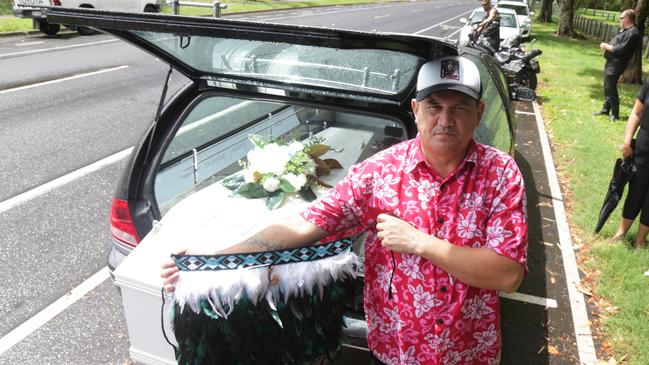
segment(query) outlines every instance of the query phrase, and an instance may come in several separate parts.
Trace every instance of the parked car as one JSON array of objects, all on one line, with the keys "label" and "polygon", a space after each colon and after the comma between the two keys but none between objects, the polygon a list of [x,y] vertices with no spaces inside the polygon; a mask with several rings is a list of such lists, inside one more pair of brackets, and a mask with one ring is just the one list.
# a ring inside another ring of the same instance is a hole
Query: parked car
[{"label": "parked car", "polygon": [[[22,18],[32,18],[34,29],[38,29],[42,32],[48,35],[56,35],[60,30],[62,25],[47,21],[47,12],[42,7],[51,7],[56,6],[76,8],[91,8],[109,11],[136,12],[160,12],[160,0],[11,0],[13,9],[14,16]],[[89,35],[95,32],[87,27],[74,27],[81,35]]]},{"label": "parked car", "polygon": [[38,29],[48,35],[54,35],[58,33],[61,27],[59,24],[53,24],[48,21],[46,15],[42,7],[47,6],[61,6],[61,0],[11,0],[14,16],[22,18],[31,18],[33,21],[33,25],[34,29]]},{"label": "parked car", "polygon": [[[500,8],[498,10],[500,17],[500,35],[499,35],[501,42],[505,39],[517,35],[521,35],[521,30],[515,11],[510,9]],[[457,46],[466,46],[469,42],[469,36],[475,26],[483,21],[485,13],[481,6],[472,11],[468,18],[460,18],[459,21],[464,24],[460,31]]]},{"label": "parked car", "polygon": [[531,18],[534,14],[534,12],[530,12],[528,6],[525,2],[504,0],[500,1],[496,5],[499,11],[503,9],[511,9],[515,11],[517,19],[521,29],[521,36],[525,39],[529,38],[531,33],[532,22]]},{"label": "parked car", "polygon": [[[436,38],[398,34],[369,33],[336,29],[238,21],[223,19],[100,12],[91,10],[56,8],[48,16],[57,22],[100,29],[147,51],[190,79],[191,83],[170,98],[134,149],[114,196],[110,213],[112,243],[108,259],[108,265],[122,294],[129,332],[131,358],[142,363],[175,363],[172,349],[164,340],[160,322],[161,288],[160,263],[168,258],[174,244],[224,243],[242,239],[245,233],[281,213],[283,208],[269,212],[261,202],[260,210],[244,209],[258,203],[242,198],[232,205],[230,200],[217,196],[223,179],[241,170],[240,162],[254,146],[248,141],[249,134],[259,134],[271,139],[288,136],[302,142],[318,136],[334,147],[329,153],[345,168],[391,145],[415,136],[416,128],[409,103],[415,94],[417,72],[421,65],[434,58],[458,54],[456,47]],[[507,83],[495,59],[468,50],[464,55],[477,63],[481,75],[486,109],[477,134],[477,140],[512,153],[514,127]],[[361,306],[350,305],[348,336],[342,357],[367,356],[365,337],[366,327]],[[340,174],[327,176],[326,183],[333,184],[344,175],[344,169]],[[165,322],[166,334],[172,333]]]}]

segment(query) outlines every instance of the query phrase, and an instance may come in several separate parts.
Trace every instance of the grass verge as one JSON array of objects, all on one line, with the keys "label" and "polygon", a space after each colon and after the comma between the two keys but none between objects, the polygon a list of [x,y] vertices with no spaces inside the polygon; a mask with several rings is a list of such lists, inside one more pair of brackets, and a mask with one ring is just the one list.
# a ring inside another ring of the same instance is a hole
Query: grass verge
[{"label": "grass verge", "polygon": [[599,236],[592,234],[608,184],[615,159],[620,155],[619,148],[623,138],[626,121],[640,85],[619,85],[622,121],[613,123],[602,117],[592,116],[592,112],[599,110],[603,100],[603,68],[604,60],[598,47],[599,41],[559,38],[554,35],[556,24],[535,23],[533,30],[538,46],[544,52],[540,59],[542,70],[540,75],[539,98],[557,165],[574,241],[579,250],[580,267],[586,272],[584,283],[592,287],[594,295],[588,300],[596,307],[593,322],[600,331],[604,351],[619,360],[624,357],[626,364],[646,364],[649,357],[649,279],[641,275],[649,268],[649,250],[635,250],[630,247],[630,240],[637,228],[633,227],[629,233],[629,240],[622,243],[611,243],[606,240],[614,233],[620,214],[620,207],[614,212]]}]

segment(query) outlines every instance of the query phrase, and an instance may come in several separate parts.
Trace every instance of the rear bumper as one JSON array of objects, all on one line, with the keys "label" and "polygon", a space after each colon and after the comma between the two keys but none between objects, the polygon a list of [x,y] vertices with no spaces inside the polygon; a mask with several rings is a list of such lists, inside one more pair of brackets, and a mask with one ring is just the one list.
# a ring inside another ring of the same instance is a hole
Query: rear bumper
[{"label": "rear bumper", "polygon": [[13,8],[13,15],[17,17],[24,18],[42,19],[46,18],[46,16],[43,10],[44,9],[32,8]]},{"label": "rear bumper", "polygon": [[112,279],[114,280],[113,272],[131,252],[132,252],[133,248],[124,244],[120,242],[113,238],[107,257],[107,265],[109,269]]}]

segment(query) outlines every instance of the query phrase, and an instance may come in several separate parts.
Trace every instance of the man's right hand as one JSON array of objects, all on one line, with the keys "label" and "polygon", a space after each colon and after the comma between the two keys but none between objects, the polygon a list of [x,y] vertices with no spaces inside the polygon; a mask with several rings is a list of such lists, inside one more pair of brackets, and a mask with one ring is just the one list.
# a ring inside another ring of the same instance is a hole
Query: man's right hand
[{"label": "man's right hand", "polygon": [[627,159],[631,157],[633,154],[633,150],[630,144],[625,143],[621,146],[621,150],[623,159]]},{"label": "man's right hand", "polygon": [[[177,280],[179,276],[179,270],[176,265],[175,260],[169,259],[163,263],[161,267],[162,269],[160,275],[164,280],[164,290],[170,293],[172,293],[175,289],[174,285]],[[179,255],[186,254],[188,250],[182,250],[175,253]]]}]

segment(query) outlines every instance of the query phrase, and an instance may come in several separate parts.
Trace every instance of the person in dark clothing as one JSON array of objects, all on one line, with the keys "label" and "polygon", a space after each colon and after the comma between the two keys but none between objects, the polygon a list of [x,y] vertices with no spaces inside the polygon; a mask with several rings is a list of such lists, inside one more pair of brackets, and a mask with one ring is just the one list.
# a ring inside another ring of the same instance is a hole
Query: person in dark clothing
[{"label": "person in dark clothing", "polygon": [[604,71],[604,88],[605,100],[601,110],[593,114],[595,115],[610,115],[609,120],[619,120],[619,99],[617,87],[617,83],[619,78],[625,70],[632,56],[634,51],[640,44],[641,36],[635,24],[636,15],[634,9],[627,9],[622,12],[620,18],[620,25],[622,29],[609,43],[600,43],[600,49],[604,50],[604,57],[606,60]]},{"label": "person in dark clothing", "polygon": [[490,49],[489,50],[492,55],[499,50],[500,44],[500,17],[496,8],[491,6],[490,0],[481,0],[481,4],[485,14],[484,20],[478,25],[475,32],[483,39]]},{"label": "person in dark clothing", "polygon": [[[646,238],[649,233],[649,112],[645,113],[649,108],[649,77],[643,85],[638,95],[631,113],[628,119],[624,141],[621,147],[623,159],[633,158],[633,162],[636,168],[635,174],[629,183],[629,190],[625,201],[621,219],[616,233],[612,239],[616,240],[622,238],[628,231],[636,217],[640,212],[640,223],[635,241],[635,248],[644,248]],[[631,144],[637,130],[636,144]]]}]

